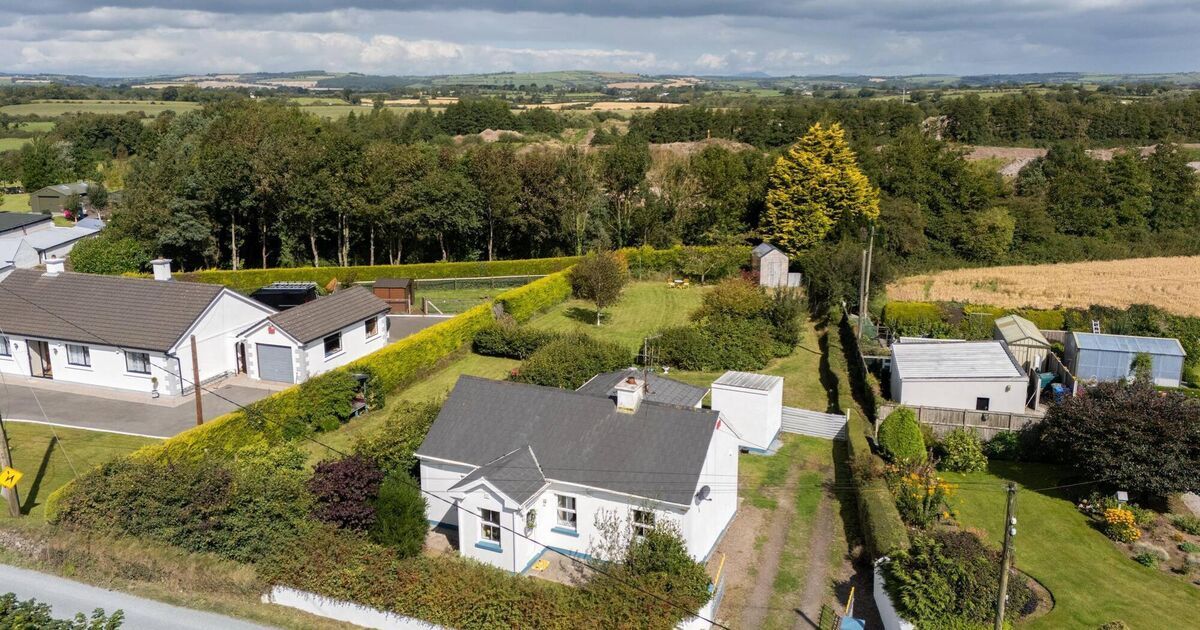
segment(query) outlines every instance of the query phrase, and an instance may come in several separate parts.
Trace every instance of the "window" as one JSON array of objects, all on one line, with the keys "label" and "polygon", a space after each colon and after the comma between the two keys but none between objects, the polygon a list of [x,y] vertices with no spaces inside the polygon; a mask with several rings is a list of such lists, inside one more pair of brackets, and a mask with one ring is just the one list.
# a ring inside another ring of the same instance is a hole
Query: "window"
[{"label": "window", "polygon": [[655,523],[655,516],[653,512],[641,510],[633,510],[633,532],[636,537],[643,537],[650,531],[654,529]]},{"label": "window", "polygon": [[373,337],[378,333],[378,318],[372,318],[365,321],[365,333],[368,338]]},{"label": "window", "polygon": [[575,497],[561,495],[557,495],[557,522],[560,527],[573,530],[577,529],[577,522],[576,501]]},{"label": "window", "polygon": [[484,508],[480,509],[480,535],[481,541],[493,543],[499,546],[500,542],[500,512]]},{"label": "window", "polygon": [[326,357],[341,351],[342,348],[341,343],[341,332],[325,337],[323,341],[324,345],[324,351]]},{"label": "window", "polygon": [[976,400],[976,411],[989,411],[990,399],[985,397],[978,397]]},{"label": "window", "polygon": [[90,358],[90,352],[87,346],[68,344],[66,345],[68,362],[71,365],[87,367],[91,367]]},{"label": "window", "polygon": [[150,370],[149,354],[144,352],[135,352],[127,351],[125,355],[127,371],[132,373],[149,374]]},{"label": "window", "polygon": [[10,348],[9,339],[5,336],[0,336],[0,356],[11,356],[11,352]]}]

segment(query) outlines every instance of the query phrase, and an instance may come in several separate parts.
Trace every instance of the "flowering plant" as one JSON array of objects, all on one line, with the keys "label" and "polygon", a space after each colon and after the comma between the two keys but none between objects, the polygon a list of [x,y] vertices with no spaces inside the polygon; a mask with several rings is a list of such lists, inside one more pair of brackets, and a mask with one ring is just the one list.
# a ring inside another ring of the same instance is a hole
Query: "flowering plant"
[{"label": "flowering plant", "polygon": [[1104,515],[1104,533],[1110,538],[1120,542],[1131,543],[1141,538],[1141,530],[1137,527],[1135,517],[1132,511],[1121,507],[1105,508]]},{"label": "flowering plant", "polygon": [[949,521],[954,517],[948,501],[957,487],[938,476],[933,463],[923,463],[904,467],[898,466],[889,467],[887,478],[901,516],[906,523],[926,530],[939,520]]}]

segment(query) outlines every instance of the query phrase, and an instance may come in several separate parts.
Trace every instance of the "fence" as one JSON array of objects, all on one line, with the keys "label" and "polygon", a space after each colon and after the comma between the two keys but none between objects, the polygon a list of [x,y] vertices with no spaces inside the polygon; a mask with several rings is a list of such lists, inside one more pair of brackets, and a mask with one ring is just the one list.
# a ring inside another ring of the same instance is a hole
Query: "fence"
[{"label": "fence", "polygon": [[1041,333],[1049,343],[1061,343],[1065,344],[1066,337],[1068,333],[1067,331],[1059,330],[1040,330]]},{"label": "fence", "polygon": [[1057,378],[1072,395],[1078,394],[1078,389],[1082,386],[1066,366],[1065,366],[1054,352],[1047,352],[1046,371],[1055,373]]},{"label": "fence", "polygon": [[782,423],[781,427],[782,431],[834,440],[845,440],[847,436],[847,425],[849,417],[849,410],[845,415],[831,414],[790,407],[783,407]]},{"label": "fence", "polygon": [[[920,423],[931,427],[937,435],[943,435],[955,429],[964,428],[972,429],[983,440],[989,440],[999,433],[1017,431],[1028,425],[1042,421],[1042,416],[1027,414],[992,412],[934,407],[907,406],[915,412]],[[888,403],[879,405],[879,417],[884,418],[901,405]]]}]

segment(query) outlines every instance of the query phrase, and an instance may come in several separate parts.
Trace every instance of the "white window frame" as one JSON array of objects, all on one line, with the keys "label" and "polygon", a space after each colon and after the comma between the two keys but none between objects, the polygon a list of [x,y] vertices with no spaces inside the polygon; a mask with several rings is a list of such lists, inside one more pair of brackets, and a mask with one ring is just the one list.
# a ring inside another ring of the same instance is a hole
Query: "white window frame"
[{"label": "white window frame", "polygon": [[371,339],[379,335],[379,322],[378,318],[373,317],[364,321],[364,330],[367,339]]},{"label": "white window frame", "polygon": [[[324,357],[329,357],[342,352],[342,335],[340,331],[323,338]],[[331,350],[329,346],[330,339],[336,339],[336,348]]]},{"label": "white window frame", "polygon": [[10,339],[6,336],[0,336],[0,356],[5,357],[11,357],[11,343]]},{"label": "white window frame", "polygon": [[[147,375],[151,373],[150,355],[148,352],[132,351],[125,351],[125,362],[127,372],[134,374],[140,374]],[[145,357],[145,371],[133,369],[131,362],[131,356],[140,355]]]},{"label": "white window frame", "polygon": [[[480,542],[487,544],[501,545],[500,511],[487,508],[480,508],[479,517],[479,538]],[[489,518],[489,513],[495,517],[493,520]],[[494,539],[490,532],[494,532]]]},{"label": "white window frame", "polygon": [[655,529],[656,525],[656,513],[650,510],[633,509],[631,518],[631,522],[634,538],[643,538],[647,532]]},{"label": "white window frame", "polygon": [[[556,494],[556,521],[559,528],[577,531],[578,525],[577,498],[569,495]],[[568,520],[563,517],[568,514],[572,517]],[[563,504],[569,501],[569,507]]]},{"label": "white window frame", "polygon": [[[67,364],[76,367],[91,367],[90,354],[90,349],[88,346],[79,344],[66,344]],[[78,362],[72,357],[72,349],[76,349],[82,353],[82,362]]]}]

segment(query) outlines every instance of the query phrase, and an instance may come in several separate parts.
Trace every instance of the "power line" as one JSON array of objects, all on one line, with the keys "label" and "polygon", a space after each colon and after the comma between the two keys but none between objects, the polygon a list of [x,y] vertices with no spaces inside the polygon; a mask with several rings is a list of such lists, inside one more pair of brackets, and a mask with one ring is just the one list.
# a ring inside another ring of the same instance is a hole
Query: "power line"
[{"label": "power line", "polygon": [[[699,614],[684,606],[618,577],[609,572],[538,541],[533,538],[506,526],[499,525],[500,529],[505,530],[530,542],[547,551],[553,552],[577,564],[609,578],[623,585],[686,613],[687,617],[695,617],[725,630],[732,630],[727,626]],[[260,419],[285,429],[286,425],[275,421],[259,411],[241,404],[184,377],[181,370],[180,379],[231,404],[245,412],[256,415]],[[67,320],[6,287],[0,281],[0,288],[44,312],[61,320],[83,332],[86,332],[107,345],[121,347]],[[452,501],[422,488],[417,484],[402,478],[402,482],[424,494],[439,500],[458,510],[464,510]],[[347,458],[349,454],[318,440],[311,435],[303,435],[305,439]]]}]

